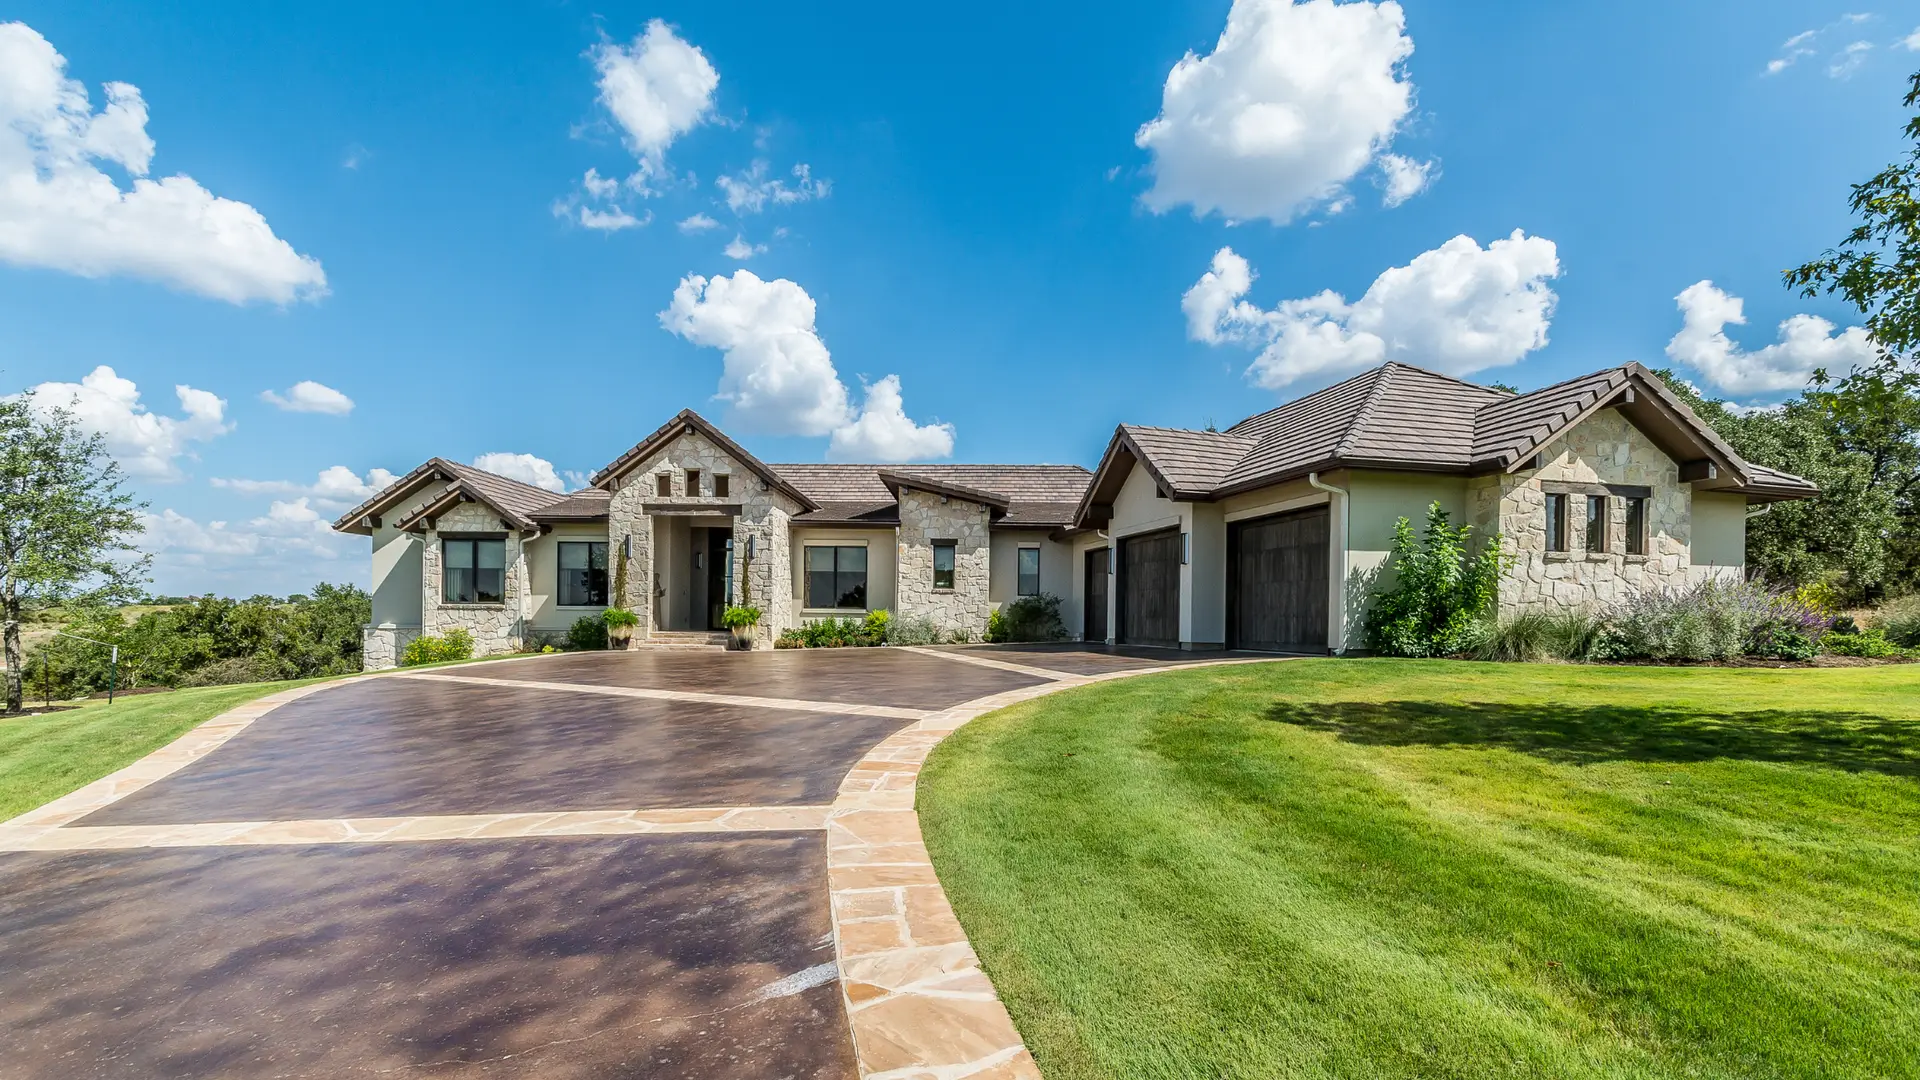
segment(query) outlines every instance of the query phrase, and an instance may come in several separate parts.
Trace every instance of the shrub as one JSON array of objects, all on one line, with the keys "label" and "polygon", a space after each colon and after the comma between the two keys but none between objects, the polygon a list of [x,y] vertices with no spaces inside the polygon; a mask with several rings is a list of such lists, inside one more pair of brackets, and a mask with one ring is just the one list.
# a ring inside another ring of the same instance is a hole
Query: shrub
[{"label": "shrub", "polygon": [[[1816,644],[1827,629],[1828,618],[1819,610],[1793,595],[1772,589],[1758,580],[1732,582],[1710,577],[1688,588],[1644,592],[1614,606],[1606,614],[1606,628],[1594,653],[1602,659],[1721,660],[1759,650],[1799,649],[1786,632],[1791,631]],[[1759,655],[1778,655],[1773,650]]]},{"label": "shrub", "polygon": [[1028,642],[1064,640],[1067,634],[1061,615],[1062,599],[1049,593],[1021,598],[990,614],[984,640],[991,642]]},{"label": "shrub", "polygon": [[1403,516],[1396,524],[1389,565],[1398,574],[1393,588],[1376,596],[1366,618],[1365,631],[1368,647],[1383,655],[1413,657],[1451,655],[1473,647],[1482,635],[1496,602],[1499,578],[1512,559],[1500,551],[1497,533],[1476,553],[1470,549],[1471,526],[1451,527],[1448,515],[1436,501],[1428,507],[1425,535],[1416,540],[1410,521]]},{"label": "shrub", "polygon": [[1912,648],[1920,647],[1920,593],[1900,598],[1884,605],[1874,616],[1873,625],[1881,630],[1888,639],[1903,647]]},{"label": "shrub", "polygon": [[1751,656],[1786,660],[1803,661],[1812,659],[1819,651],[1812,639],[1807,633],[1796,627],[1775,623],[1766,623],[1757,628],[1750,634],[1746,651]]},{"label": "shrub", "polygon": [[890,612],[885,609],[878,609],[868,613],[863,623],[863,633],[870,643],[879,644],[886,642],[891,619]]},{"label": "shrub", "polygon": [[637,625],[639,621],[638,614],[629,609],[618,607],[609,607],[602,612],[601,616],[604,626],[610,629],[617,627],[632,627]]},{"label": "shrub", "polygon": [[1796,601],[1808,607],[1827,613],[1837,612],[1846,607],[1845,598],[1841,590],[1830,580],[1821,580],[1801,585],[1793,594]]},{"label": "shrub", "polygon": [[1546,660],[1585,660],[1591,656],[1605,625],[1599,616],[1579,611],[1558,612],[1526,612],[1489,626],[1472,651],[1476,659],[1515,662]]},{"label": "shrub", "polygon": [[868,644],[862,631],[862,623],[852,618],[834,618],[830,617],[805,624],[799,631],[806,648],[831,648],[855,646]]},{"label": "shrub", "polygon": [[722,614],[722,624],[730,629],[756,626],[763,615],[758,607],[736,605],[727,607]]},{"label": "shrub", "polygon": [[971,630],[966,628],[961,628],[952,632],[948,639],[951,644],[970,644],[973,640],[973,634]]},{"label": "shrub", "polygon": [[474,651],[474,643],[470,633],[463,628],[454,628],[439,636],[431,635],[422,635],[413,639],[405,648],[401,661],[402,666],[416,666],[422,664],[471,659]]},{"label": "shrub", "polygon": [[1001,609],[996,609],[989,613],[987,625],[983,636],[985,641],[989,643],[1002,643],[1010,640],[1007,617]]},{"label": "shrub", "polygon": [[603,650],[608,646],[607,625],[602,618],[591,615],[584,615],[575,620],[566,636],[566,649],[580,651]]},{"label": "shrub", "polygon": [[806,647],[806,641],[802,632],[798,629],[791,628],[784,631],[776,638],[773,646],[777,649],[793,649]]},{"label": "shrub", "polygon": [[1825,635],[1820,642],[1821,648],[1829,654],[1865,658],[1888,658],[1901,656],[1906,653],[1899,645],[1888,639],[1883,630],[1878,626],[1855,632],[1844,632],[1837,630]]},{"label": "shrub", "polygon": [[941,635],[936,625],[929,617],[890,619],[886,628],[886,640],[888,644],[898,646],[925,646],[939,643]]}]

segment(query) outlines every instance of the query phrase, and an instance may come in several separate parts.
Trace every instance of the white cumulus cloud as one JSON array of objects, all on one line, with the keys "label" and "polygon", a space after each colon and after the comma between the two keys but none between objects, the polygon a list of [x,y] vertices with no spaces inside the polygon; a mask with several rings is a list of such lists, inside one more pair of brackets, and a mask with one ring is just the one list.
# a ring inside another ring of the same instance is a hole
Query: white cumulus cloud
[{"label": "white cumulus cloud", "polygon": [[765,253],[768,249],[765,244],[753,244],[748,242],[737,233],[733,240],[729,242],[723,250],[723,254],[736,261],[746,261],[755,255]]},{"label": "white cumulus cloud", "polygon": [[[246,203],[218,197],[185,174],[148,178],[156,144],[146,130],[149,109],[138,88],[123,82],[105,83],[106,107],[95,113],[84,84],[65,76],[67,61],[43,36],[22,22],[0,23],[0,261],[94,277],[127,275],[234,303],[261,300],[282,304],[325,295],[326,280],[320,264],[275,235],[260,212]],[[115,165],[131,179],[123,190],[101,165]]]},{"label": "white cumulus cloud", "polygon": [[1716,287],[1710,280],[1701,280],[1682,291],[1676,298],[1684,327],[1669,341],[1665,355],[1697,373],[1704,381],[1725,392],[1737,394],[1776,393],[1804,388],[1815,369],[1824,369],[1836,379],[1877,358],[1878,350],[1864,328],[1855,326],[1836,333],[1834,323],[1810,314],[1797,314],[1779,324],[1779,341],[1750,353],[1726,336],[1726,325],[1745,325],[1744,301]]},{"label": "white cumulus cloud", "polygon": [[707,119],[712,114],[714,94],[720,80],[717,72],[701,50],[679,37],[663,20],[653,19],[630,45],[605,42],[589,51],[598,74],[599,100],[623,130],[625,143],[637,158],[659,165],[672,142]]},{"label": "white cumulus cloud", "polygon": [[793,182],[767,176],[768,161],[756,159],[749,169],[735,176],[723,175],[716,178],[716,185],[722,190],[727,206],[737,215],[758,214],[769,205],[781,206],[828,197],[831,191],[831,180],[812,178],[810,166],[804,163],[796,164],[791,171]]},{"label": "white cumulus cloud", "polygon": [[1226,247],[1215,254],[1211,267],[1182,298],[1190,338],[1211,344],[1233,343],[1261,348],[1247,375],[1259,385],[1273,390],[1304,379],[1341,375],[1393,360],[1458,375],[1514,363],[1548,343],[1547,334],[1557,297],[1547,283],[1561,272],[1553,242],[1517,231],[1484,247],[1464,234],[1379,275],[1361,298],[1351,302],[1331,290],[1263,309],[1245,300],[1255,276],[1247,261]]},{"label": "white cumulus cloud", "polygon": [[1437,176],[1437,163],[1433,161],[1420,162],[1401,155],[1388,153],[1381,155],[1379,162],[1382,178],[1383,204],[1389,208],[1397,207],[1431,186]]},{"label": "white cumulus cloud", "polygon": [[371,468],[364,477],[344,465],[334,465],[320,471],[313,483],[281,480],[258,480],[215,477],[211,481],[211,486],[251,495],[283,495],[312,501],[315,505],[334,510],[343,510],[364,501],[393,483],[397,478],[395,474],[383,468]]},{"label": "white cumulus cloud", "polygon": [[525,453],[490,452],[475,458],[472,464],[476,468],[558,493],[566,491],[566,486],[550,461]]},{"label": "white cumulus cloud", "polygon": [[293,385],[283,394],[270,390],[262,392],[260,396],[262,400],[284,411],[327,414],[332,415],[347,415],[354,407],[353,401],[343,393],[313,380],[304,380]]},{"label": "white cumulus cloud", "polygon": [[83,431],[101,435],[106,449],[132,477],[163,481],[180,479],[177,459],[189,453],[191,443],[207,441],[232,430],[224,415],[226,401],[209,392],[178,384],[174,389],[183,415],[176,417],[155,414],[142,405],[137,384],[119,376],[110,366],[100,365],[78,383],[46,382],[28,389],[33,408],[43,415],[61,408],[71,413]]},{"label": "white cumulus cloud", "polygon": [[683,233],[692,234],[711,230],[719,227],[720,223],[715,219],[703,213],[696,213],[678,222],[677,228]]},{"label": "white cumulus cloud", "polygon": [[868,386],[859,415],[850,423],[832,431],[827,457],[833,461],[878,462],[904,462],[948,457],[952,454],[956,433],[953,425],[946,423],[918,425],[905,415],[899,377],[891,374]]},{"label": "white cumulus cloud", "polygon": [[[893,458],[943,456],[951,451],[952,430],[949,425],[916,425],[903,414],[898,379],[890,374],[869,388],[863,410],[855,412],[827,348],[816,330],[816,303],[803,287],[788,279],[765,281],[743,268],[730,276],[688,276],[678,284],[669,307],[658,315],[664,329],[693,343],[723,351],[723,373],[716,396],[730,406],[730,423],[754,433],[829,436],[849,453],[865,453],[851,448],[881,445],[910,452]],[[926,432],[945,430],[945,439]],[[844,436],[841,430],[860,428]]]},{"label": "white cumulus cloud", "polygon": [[1391,1],[1335,3],[1330,0],[1235,0],[1213,52],[1203,57],[1190,52],[1173,67],[1164,84],[1161,112],[1137,131],[1135,143],[1151,154],[1153,182],[1142,201],[1157,212],[1188,204],[1200,216],[1216,212],[1233,221],[1265,218],[1281,225],[1314,208],[1339,202],[1348,182],[1384,154],[1413,107],[1414,89],[1403,68],[1413,49],[1400,5]]}]

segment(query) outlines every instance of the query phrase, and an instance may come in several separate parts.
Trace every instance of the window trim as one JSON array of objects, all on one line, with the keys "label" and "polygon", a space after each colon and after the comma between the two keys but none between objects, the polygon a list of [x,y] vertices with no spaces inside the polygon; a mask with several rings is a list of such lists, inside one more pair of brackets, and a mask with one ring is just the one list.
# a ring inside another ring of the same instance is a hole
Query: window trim
[{"label": "window trim", "polygon": [[[608,571],[611,561],[611,547],[610,542],[586,539],[560,539],[556,541],[555,558],[555,579],[554,598],[557,607],[574,608],[604,608],[608,606],[610,594],[610,576]],[[588,547],[588,602],[577,604],[568,603],[564,593],[565,581],[564,576],[569,570],[563,564],[562,549],[572,545],[583,545]],[[604,548],[600,570],[600,599],[597,603],[591,599],[594,594],[593,585],[592,546]]]},{"label": "window trim", "polygon": [[[860,543],[828,542],[802,545],[801,565],[803,610],[816,611],[871,611],[871,552],[867,544]],[[861,583],[861,607],[842,606],[837,603],[843,594],[840,589],[840,552],[857,549],[862,554]],[[813,576],[816,572],[833,574],[835,596],[830,598],[834,603],[824,605],[814,603]],[[832,571],[816,571],[812,568],[810,553],[816,550],[834,551]]]},{"label": "window trim", "polygon": [[[1041,574],[1042,564],[1041,547],[1037,544],[1021,544],[1016,549],[1015,576],[1016,596],[1022,598],[1041,595]],[[1028,552],[1034,552],[1034,567],[1032,575],[1033,587],[1031,591],[1024,590],[1022,579],[1026,576],[1020,566],[1021,557]]]},{"label": "window trim", "polygon": [[1562,492],[1548,492],[1546,496],[1546,552],[1556,554],[1568,554],[1570,494]]},{"label": "window trim", "polygon": [[[957,578],[957,540],[943,539],[930,540],[932,552],[932,588],[936,591],[952,591],[956,588]],[[946,583],[941,585],[940,553],[943,548],[949,552]]]},{"label": "window trim", "polygon": [[[449,533],[439,535],[441,577],[439,603],[444,607],[504,607],[506,600],[509,567],[505,549],[506,537],[505,533]],[[498,600],[480,600],[478,576],[479,567],[478,544],[497,543],[501,545],[500,595]],[[449,574],[453,569],[448,553],[448,545],[472,545],[472,565],[462,568],[474,573],[474,600],[451,599]]]},{"label": "window trim", "polygon": [[[1623,516],[1625,531],[1625,554],[1629,556],[1644,556],[1648,554],[1650,535],[1648,513],[1649,498],[1629,495],[1626,499]],[[1636,524],[1636,511],[1639,520]]]},{"label": "window trim", "polygon": [[713,476],[714,489],[713,494],[715,498],[725,498],[729,496],[730,474],[715,472]]},{"label": "window trim", "polygon": [[1584,521],[1583,551],[1588,554],[1607,554],[1610,549],[1611,499],[1610,495],[1590,494],[1586,496],[1586,511]]},{"label": "window trim", "polygon": [[700,488],[701,470],[693,468],[684,469],[685,484],[685,497],[694,498],[700,497]]},{"label": "window trim", "polygon": [[663,471],[656,474],[656,498],[669,499],[673,497],[673,476],[671,471]]}]

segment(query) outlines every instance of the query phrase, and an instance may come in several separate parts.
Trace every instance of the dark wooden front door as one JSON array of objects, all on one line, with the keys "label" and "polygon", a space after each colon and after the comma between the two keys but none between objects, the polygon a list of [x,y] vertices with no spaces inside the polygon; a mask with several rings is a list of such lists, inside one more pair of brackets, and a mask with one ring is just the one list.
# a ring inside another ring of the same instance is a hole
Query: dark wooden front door
[{"label": "dark wooden front door", "polygon": [[730,529],[710,528],[707,532],[707,591],[708,603],[706,630],[724,630],[722,618],[725,610],[731,603],[730,594],[732,579],[732,537]]},{"label": "dark wooden front door", "polygon": [[1104,642],[1108,636],[1109,566],[1110,556],[1108,548],[1101,548],[1085,553],[1083,640],[1090,642]]},{"label": "dark wooden front door", "polygon": [[1267,651],[1320,651],[1327,646],[1329,542],[1329,513],[1322,507],[1229,524],[1228,632],[1230,648]]},{"label": "dark wooden front door", "polygon": [[1127,644],[1177,647],[1179,642],[1180,573],[1181,537],[1176,529],[1123,539],[1119,545],[1119,581],[1118,641]]}]

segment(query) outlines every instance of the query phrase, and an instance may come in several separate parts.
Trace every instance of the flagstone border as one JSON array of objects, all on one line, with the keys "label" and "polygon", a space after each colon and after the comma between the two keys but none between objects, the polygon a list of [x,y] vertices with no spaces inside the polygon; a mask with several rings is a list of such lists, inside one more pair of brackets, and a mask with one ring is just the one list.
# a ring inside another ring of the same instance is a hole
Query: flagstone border
[{"label": "flagstone border", "polygon": [[829,892],[843,998],[862,1080],[1041,1080],[1039,1069],[980,964],[938,880],[923,839],[915,806],[918,773],[933,749],[957,728],[986,713],[1067,689],[1138,676],[1225,665],[1277,662],[1301,657],[1228,658],[1082,675],[1067,674],[954,651],[913,649],[920,653],[1042,676],[1047,682],[965,702],[911,725],[876,745],[846,776],[827,819]]}]

